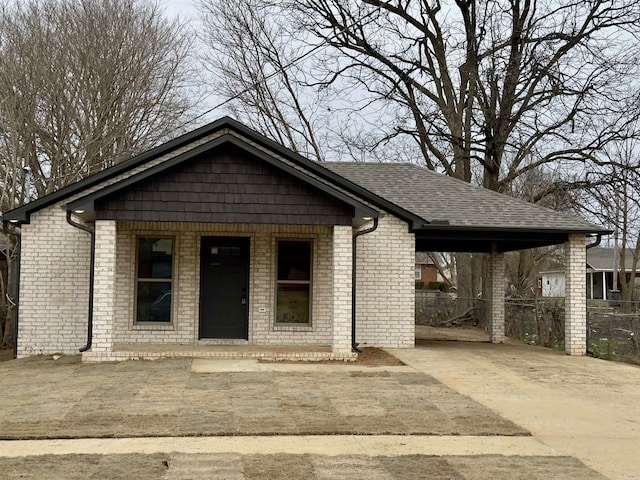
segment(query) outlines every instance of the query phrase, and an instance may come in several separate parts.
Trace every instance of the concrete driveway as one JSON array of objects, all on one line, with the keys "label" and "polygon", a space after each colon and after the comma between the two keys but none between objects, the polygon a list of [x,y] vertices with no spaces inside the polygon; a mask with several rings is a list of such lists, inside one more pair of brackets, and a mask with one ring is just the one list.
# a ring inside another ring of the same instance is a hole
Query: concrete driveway
[{"label": "concrete driveway", "polygon": [[[76,363],[61,364],[56,377],[36,367],[29,372],[31,380],[18,387],[14,382],[7,392],[22,397],[24,412],[37,412],[37,420],[28,427],[32,441],[0,441],[0,473],[6,478],[124,478],[135,468],[136,478],[263,478],[377,478],[518,479],[543,478],[640,480],[640,367],[579,357],[568,357],[558,352],[529,346],[458,342],[422,342],[415,349],[390,351],[408,366],[369,369],[347,365],[294,365],[217,362],[185,366],[184,362],[125,363],[97,368],[95,389],[88,386]],[[123,411],[131,413],[135,405],[151,415],[147,418],[156,427],[160,421],[194,428],[199,406],[191,403],[174,411],[189,412],[185,418],[165,410],[156,418],[147,401],[161,402],[165,389],[155,388],[164,381],[176,387],[171,396],[173,402],[186,398],[175,392],[223,384],[231,387],[243,377],[254,394],[244,397],[235,389],[228,406],[255,412],[245,425],[230,413],[220,425],[248,426],[247,431],[221,431],[211,436],[182,437],[182,430],[145,432],[145,420],[123,427],[116,397],[129,394]],[[100,400],[107,413],[98,431],[94,425],[87,438],[67,425],[65,419],[91,418],[82,399]],[[6,403],[0,409],[6,439],[9,435],[19,406],[10,411]],[[73,405],[54,384],[72,383],[76,389]],[[255,430],[260,417],[270,425],[289,426],[284,432]],[[366,425],[369,417],[381,419],[393,414],[394,423],[382,420],[383,430],[377,431]],[[61,428],[76,432],[69,440],[34,440],[57,435]],[[53,409],[59,423],[46,425],[46,415],[37,408]],[[466,431],[457,405],[466,405],[471,432]],[[100,380],[122,384],[111,397],[108,389],[99,387]],[[19,364],[10,362],[11,368],[1,372],[5,386]],[[300,421],[300,408],[317,417],[311,423]],[[483,430],[478,431],[471,416],[484,417]],[[428,431],[429,425],[447,425],[447,431]],[[408,394],[414,402],[411,409],[398,393]],[[111,436],[122,428],[123,438],[94,438]],[[254,398],[269,406],[265,411]],[[352,398],[365,402],[339,402]],[[317,431],[308,431],[309,425],[318,426]],[[338,430],[326,431],[332,425]]]},{"label": "concrete driveway", "polygon": [[422,341],[416,349],[390,351],[396,356],[419,371],[425,371],[444,384],[478,402],[528,430],[536,440],[561,454],[573,456],[611,479],[628,480],[640,480],[640,367],[622,363],[605,361],[588,357],[571,357],[550,349],[520,345],[493,345],[485,343],[439,342]]}]

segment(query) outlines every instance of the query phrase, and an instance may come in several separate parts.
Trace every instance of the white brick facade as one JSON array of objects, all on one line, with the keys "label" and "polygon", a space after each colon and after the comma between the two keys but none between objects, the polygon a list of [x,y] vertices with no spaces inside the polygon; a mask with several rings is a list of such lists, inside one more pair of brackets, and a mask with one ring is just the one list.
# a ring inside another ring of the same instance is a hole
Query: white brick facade
[{"label": "white brick facade", "polygon": [[503,343],[505,338],[505,297],[504,292],[505,288],[505,258],[503,253],[490,253],[489,260],[489,291],[488,314],[490,341],[493,343]]},{"label": "white brick facade", "polygon": [[104,353],[112,350],[115,337],[115,326],[113,320],[116,315],[116,271],[117,253],[116,221],[95,221],[95,255],[93,305],[93,338],[91,351]]},{"label": "white brick facade", "polygon": [[[332,336],[331,323],[331,303],[332,227],[310,226],[231,225],[123,222],[118,224],[118,246],[116,304],[114,343],[165,343],[198,344],[198,333],[200,269],[200,238],[204,236],[241,236],[250,238],[249,344],[260,345],[286,344],[291,345],[330,345]],[[134,323],[135,257],[135,243],[138,236],[167,236],[175,239],[172,320],[171,325],[142,325]],[[276,242],[278,238],[297,238],[313,240],[312,326],[286,326],[274,325],[273,320],[275,305],[275,258]]]},{"label": "white brick facade", "polygon": [[[356,340],[363,346],[371,346],[395,348],[408,348],[415,345],[415,235],[409,232],[407,223],[390,215],[381,218],[377,229],[373,232],[358,237],[357,254],[357,288],[356,292],[357,312],[357,325]],[[371,227],[367,224],[363,228]]]},{"label": "white brick facade", "polygon": [[[331,346],[334,352],[344,354],[351,350],[351,244],[353,228],[337,226],[237,225],[96,221],[96,236],[93,347],[83,355],[87,360],[110,359],[109,352],[118,344],[157,344],[198,345],[199,308],[200,240],[203,236],[245,236],[250,241],[249,340],[236,343],[255,345],[316,345]],[[53,353],[76,354],[86,342],[90,241],[89,234],[67,224],[63,210],[51,207],[34,214],[30,224],[23,227],[23,245],[20,320],[19,356]],[[377,231],[358,238],[358,342],[368,346],[409,347],[414,343],[413,235],[408,233],[406,223],[388,215],[381,220]],[[167,325],[141,325],[134,322],[136,243],[137,236],[171,236],[174,240],[174,265],[172,323]],[[300,238],[313,240],[312,322],[310,326],[274,325],[276,240],[280,238]]]},{"label": "white brick facade", "polygon": [[90,235],[66,223],[66,213],[59,208],[51,207],[32,214],[31,223],[22,226],[21,265],[18,341],[17,357],[53,353],[78,354],[78,349],[85,345],[87,336],[90,251]]},{"label": "white brick facade", "polygon": [[352,283],[352,227],[335,226],[333,230],[333,238],[332,292],[333,301],[332,320],[332,347],[334,352],[351,352],[351,346]]},{"label": "white brick facade", "polygon": [[586,284],[585,280],[586,266],[586,235],[569,235],[569,239],[565,246],[565,254],[567,259],[565,293],[565,352],[570,355],[586,355]]}]

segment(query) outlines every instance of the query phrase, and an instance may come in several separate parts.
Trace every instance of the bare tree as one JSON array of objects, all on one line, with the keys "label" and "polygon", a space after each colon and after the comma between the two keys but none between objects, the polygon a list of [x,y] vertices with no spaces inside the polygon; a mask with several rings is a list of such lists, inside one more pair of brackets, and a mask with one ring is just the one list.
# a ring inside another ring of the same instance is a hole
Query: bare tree
[{"label": "bare tree", "polygon": [[564,161],[586,161],[611,138],[615,138],[630,98],[635,94],[628,81],[637,70],[637,43],[634,37],[640,27],[640,8],[636,2],[580,1],[566,2],[515,0],[507,3],[494,1],[381,1],[302,0],[293,2],[282,1],[295,14],[297,25],[333,47],[316,65],[316,72],[324,72],[321,85],[328,87],[338,79],[348,80],[353,87],[369,93],[364,100],[384,109],[391,102],[397,108],[395,121],[389,124],[386,138],[408,135],[415,139],[427,167],[470,181],[475,172],[480,183],[490,189],[502,191],[519,175],[546,164]]},{"label": "bare tree", "polygon": [[[331,109],[330,124],[339,125],[340,148],[357,159],[361,150],[369,157],[380,157],[376,152],[398,152],[429,168],[501,192],[510,193],[517,178],[537,170],[556,175],[542,196],[588,186],[581,176],[597,163],[598,152],[613,140],[619,139],[624,125],[634,117],[637,89],[633,85],[639,71],[637,36],[640,32],[640,5],[633,0],[555,1],[512,0],[508,2],[467,0],[283,0],[268,3],[271,9],[260,9],[260,25],[282,25],[288,18],[287,37],[292,45],[324,45],[303,68],[278,70],[283,64],[268,63],[272,68],[315,92],[324,92],[325,110]],[[264,28],[256,36],[252,22],[244,25],[247,43],[238,43],[226,54],[235,61],[251,58],[250,66],[261,62],[251,56],[279,38],[280,31]],[[237,98],[245,111],[258,111],[281,128],[284,119],[270,103],[278,89],[264,83],[266,90],[253,95],[251,101]],[[458,258],[459,295],[474,297],[480,287],[474,276],[481,268],[482,259]],[[258,71],[251,81],[258,81],[266,75]],[[407,150],[407,138],[412,140],[414,148]],[[263,5],[268,2],[252,0],[252,5]]]},{"label": "bare tree", "polygon": [[0,180],[3,184],[2,211],[18,206],[30,198],[41,196],[107,167],[164,139],[182,122],[184,113],[194,104],[188,90],[190,75],[187,59],[190,43],[188,34],[178,22],[165,19],[156,3],[139,0],[19,0],[3,7],[0,16],[0,155],[3,160]]},{"label": "bare tree", "polygon": [[[630,124],[626,131],[626,138],[609,144],[600,153],[598,167],[590,171],[588,181],[593,187],[581,192],[578,199],[581,208],[615,231],[615,242],[620,241],[618,253],[619,257],[615,259],[618,266],[618,280],[613,289],[620,289],[625,310],[629,310],[633,302],[638,300],[638,286],[636,282],[636,275],[640,267],[640,189],[640,156],[638,152],[640,145],[640,130],[636,124]],[[627,268],[628,263],[631,267]]]},{"label": "bare tree", "polygon": [[296,40],[283,22],[274,22],[273,18],[280,11],[272,4],[256,0],[239,0],[235,2],[200,0],[203,24],[201,39],[209,47],[202,56],[206,66],[211,73],[213,90],[223,98],[235,100],[228,105],[231,112],[268,136],[297,152],[318,160],[323,160],[324,156],[318,136],[322,130],[317,125],[319,115],[317,98],[321,93],[305,89],[298,78],[304,78],[305,74],[298,62],[309,53],[304,44]]},{"label": "bare tree", "polygon": [[[174,134],[197,99],[190,90],[192,80],[188,57],[191,42],[187,31],[179,22],[165,19],[157,3],[143,0],[17,0],[0,4],[0,211],[7,211],[117,163],[156,144]],[[11,296],[11,277],[5,273],[0,284],[0,307],[4,313],[3,346],[8,343],[9,325],[15,305]],[[1,249],[7,271],[11,270],[16,251],[15,243]]]}]

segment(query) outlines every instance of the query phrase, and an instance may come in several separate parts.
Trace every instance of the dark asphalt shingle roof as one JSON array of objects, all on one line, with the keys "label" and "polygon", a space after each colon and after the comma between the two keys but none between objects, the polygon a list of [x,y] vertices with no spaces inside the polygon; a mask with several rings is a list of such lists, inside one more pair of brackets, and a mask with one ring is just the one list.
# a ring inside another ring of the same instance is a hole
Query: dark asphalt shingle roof
[{"label": "dark asphalt shingle roof", "polygon": [[604,232],[608,230],[576,217],[542,207],[467,183],[460,180],[437,173],[416,165],[401,163],[337,163],[325,162],[323,166],[357,184],[377,195],[421,217],[428,222],[447,220],[452,227],[485,228],[512,230],[558,230],[585,233]]},{"label": "dark asphalt shingle roof", "polygon": [[[28,222],[32,213],[112,180],[164,155],[183,148],[210,135],[228,130],[231,136],[238,134],[240,139],[248,139],[247,147],[254,144],[274,154],[273,161],[300,171],[313,182],[320,181],[330,190],[337,189],[351,195],[354,201],[364,201],[407,221],[411,228],[435,232],[437,220],[449,222],[436,228],[452,232],[457,229],[461,232],[481,232],[483,229],[499,236],[500,232],[519,236],[517,245],[510,246],[521,248],[535,231],[538,243],[541,237],[572,233],[609,233],[606,229],[582,220],[576,217],[540,207],[445,176],[411,164],[388,163],[317,163],[304,158],[230,118],[224,117],[142,154],[5,214],[2,221]],[[564,240],[556,236],[552,239],[556,244]],[[494,236],[485,240],[492,241],[498,238]]]}]

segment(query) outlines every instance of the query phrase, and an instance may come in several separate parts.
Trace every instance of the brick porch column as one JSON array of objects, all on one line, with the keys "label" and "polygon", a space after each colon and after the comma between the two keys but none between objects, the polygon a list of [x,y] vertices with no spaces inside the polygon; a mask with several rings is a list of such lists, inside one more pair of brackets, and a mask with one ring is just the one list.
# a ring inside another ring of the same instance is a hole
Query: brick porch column
[{"label": "brick porch column", "polygon": [[570,235],[565,245],[566,265],[565,300],[565,352],[569,355],[586,355],[586,349],[586,236],[579,234]]},{"label": "brick porch column", "polygon": [[490,340],[493,343],[503,343],[505,336],[505,300],[504,291],[505,261],[504,254],[496,252],[494,249],[489,258],[489,277],[490,287],[488,307],[488,317]]},{"label": "brick porch column", "polygon": [[95,252],[94,285],[93,326],[92,346],[86,357],[91,360],[108,360],[113,346],[113,327],[115,311],[116,255],[116,222],[111,220],[96,220],[95,225]]},{"label": "brick porch column", "polygon": [[333,337],[332,352],[337,353],[351,353],[351,338],[352,274],[352,226],[337,226],[333,226],[333,252],[332,293],[333,307],[332,330]]}]

